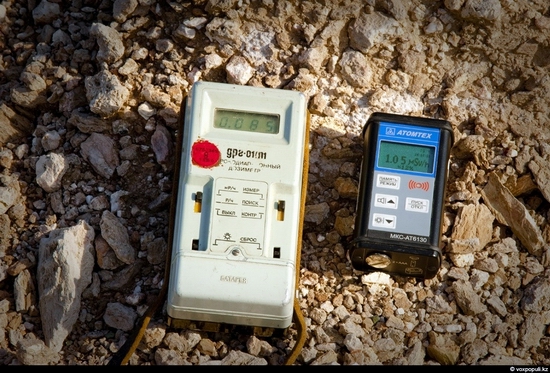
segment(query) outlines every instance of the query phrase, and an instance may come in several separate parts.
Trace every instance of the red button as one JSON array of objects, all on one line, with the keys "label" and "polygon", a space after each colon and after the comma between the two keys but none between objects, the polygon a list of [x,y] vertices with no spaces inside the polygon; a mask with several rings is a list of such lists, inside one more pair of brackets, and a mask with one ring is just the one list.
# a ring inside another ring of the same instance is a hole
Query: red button
[{"label": "red button", "polygon": [[193,145],[191,151],[191,156],[193,164],[200,167],[204,168],[208,168],[213,167],[219,164],[221,158],[221,154],[217,146],[209,141],[203,140],[197,140]]}]

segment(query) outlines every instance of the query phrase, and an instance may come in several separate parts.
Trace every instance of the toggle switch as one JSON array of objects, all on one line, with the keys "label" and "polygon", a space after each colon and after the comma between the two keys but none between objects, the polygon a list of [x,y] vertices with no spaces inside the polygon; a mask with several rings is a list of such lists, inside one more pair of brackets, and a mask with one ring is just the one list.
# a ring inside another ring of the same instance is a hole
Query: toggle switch
[{"label": "toggle switch", "polygon": [[284,220],[285,202],[280,200],[277,203],[277,219],[278,221],[282,221]]},{"label": "toggle switch", "polygon": [[195,193],[194,201],[195,200],[194,208],[194,212],[199,213],[201,212],[202,207],[202,203],[203,193],[199,191]]}]

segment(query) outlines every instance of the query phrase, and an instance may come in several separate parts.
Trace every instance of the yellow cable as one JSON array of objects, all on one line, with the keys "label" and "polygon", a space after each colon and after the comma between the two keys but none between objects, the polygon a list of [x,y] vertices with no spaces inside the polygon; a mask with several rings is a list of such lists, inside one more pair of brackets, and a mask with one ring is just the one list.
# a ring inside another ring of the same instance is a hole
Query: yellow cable
[{"label": "yellow cable", "polygon": [[[300,280],[300,267],[301,259],[302,239],[305,211],[305,205],[307,192],[309,165],[309,141],[310,119],[310,115],[308,110],[306,120],[306,131],[304,143],[304,158],[302,176],[302,198],[300,210],[299,231],[297,246],[296,265],[296,291],[298,291]],[[304,318],[301,309],[298,297],[295,297],[294,304],[294,317],[293,317],[297,330],[297,340],[285,362],[285,365],[292,365],[295,361],[302,349],[306,341],[307,331]]]}]

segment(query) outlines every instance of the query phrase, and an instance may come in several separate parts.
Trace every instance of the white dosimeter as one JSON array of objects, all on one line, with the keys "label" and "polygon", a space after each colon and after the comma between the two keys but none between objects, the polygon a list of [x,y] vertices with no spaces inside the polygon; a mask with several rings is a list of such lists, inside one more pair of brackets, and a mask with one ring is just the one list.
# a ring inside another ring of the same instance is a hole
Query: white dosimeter
[{"label": "white dosimeter", "polygon": [[304,186],[307,181],[306,159],[308,151],[308,115],[305,96],[296,91],[209,82],[197,82],[193,86],[185,104],[182,147],[174,226],[169,286],[167,296],[167,313],[172,322],[180,320],[285,329],[292,323],[294,301],[296,297],[297,257],[301,242]]},{"label": "white dosimeter", "polygon": [[349,253],[353,268],[366,272],[379,271],[398,275],[429,279],[436,275],[441,265],[441,252],[442,218],[450,152],[453,142],[453,132],[450,123],[444,120],[384,113],[372,113],[363,129],[364,150],[361,171],[354,236]]}]

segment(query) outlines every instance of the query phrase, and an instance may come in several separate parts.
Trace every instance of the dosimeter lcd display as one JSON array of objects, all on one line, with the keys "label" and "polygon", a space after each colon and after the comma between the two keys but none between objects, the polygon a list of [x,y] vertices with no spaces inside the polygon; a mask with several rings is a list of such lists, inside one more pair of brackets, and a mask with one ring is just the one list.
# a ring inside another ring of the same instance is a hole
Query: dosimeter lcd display
[{"label": "dosimeter lcd display", "polygon": [[443,208],[450,152],[453,142],[453,134],[451,124],[444,120],[384,113],[373,113],[363,128],[364,147],[354,236],[350,250],[350,258],[355,269],[366,271],[377,271],[406,276],[424,278],[432,278],[437,274],[441,261],[441,233]]},{"label": "dosimeter lcd display", "polygon": [[214,127],[219,128],[240,131],[245,131],[270,134],[277,134],[279,131],[280,116],[276,114],[251,112],[222,109],[216,109],[214,113]]},{"label": "dosimeter lcd display", "polygon": [[388,168],[398,170],[406,170],[431,174],[433,171],[434,159],[436,148],[432,146],[428,146],[414,145],[403,143],[387,141],[381,141],[378,159],[378,167],[383,168]]}]

